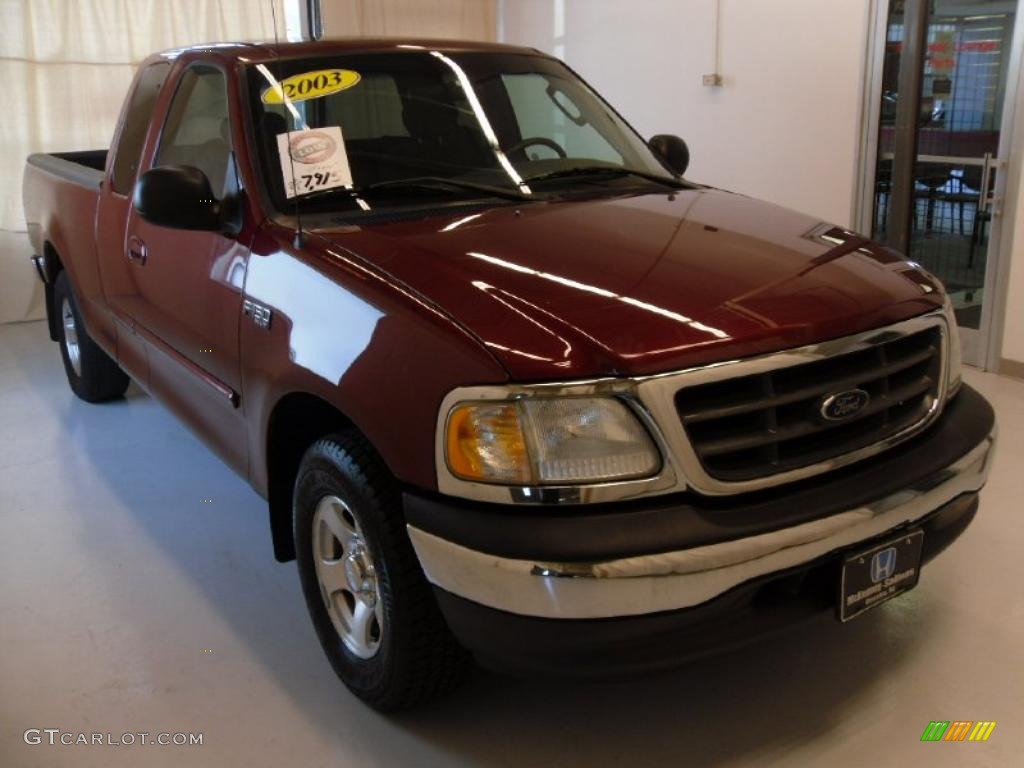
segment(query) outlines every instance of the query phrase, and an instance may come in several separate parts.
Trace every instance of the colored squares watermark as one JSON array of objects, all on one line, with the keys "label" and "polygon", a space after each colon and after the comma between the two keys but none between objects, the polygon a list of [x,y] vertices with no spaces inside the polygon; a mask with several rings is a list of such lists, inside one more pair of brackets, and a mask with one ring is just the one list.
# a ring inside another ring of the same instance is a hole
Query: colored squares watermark
[{"label": "colored squares watermark", "polygon": [[996,721],[930,721],[919,740],[932,742],[939,741],[987,741],[991,735],[996,725]]}]

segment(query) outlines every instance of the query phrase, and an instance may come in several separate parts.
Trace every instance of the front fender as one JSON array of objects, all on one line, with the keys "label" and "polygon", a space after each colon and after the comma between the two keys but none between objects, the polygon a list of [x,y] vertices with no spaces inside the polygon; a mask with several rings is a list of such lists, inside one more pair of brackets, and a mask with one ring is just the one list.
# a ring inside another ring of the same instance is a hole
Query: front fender
[{"label": "front fender", "polygon": [[367,437],[399,480],[425,489],[435,488],[434,439],[437,413],[444,395],[455,387],[469,383],[504,382],[508,375],[483,346],[448,316],[379,270],[314,236],[307,236],[304,250],[296,250],[284,230],[274,227],[258,235],[247,269],[245,293],[254,316],[269,310],[269,325],[264,328],[252,317],[243,318],[240,335],[243,376],[243,405],[250,428],[250,481],[265,496],[268,482],[266,435],[274,405],[291,392],[307,392],[329,403]]}]

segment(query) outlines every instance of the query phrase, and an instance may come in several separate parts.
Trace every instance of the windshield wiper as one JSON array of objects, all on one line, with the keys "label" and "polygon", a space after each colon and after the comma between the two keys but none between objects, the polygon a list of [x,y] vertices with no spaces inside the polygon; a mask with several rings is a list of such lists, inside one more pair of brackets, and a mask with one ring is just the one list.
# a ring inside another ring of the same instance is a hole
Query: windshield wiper
[{"label": "windshield wiper", "polygon": [[373,183],[359,187],[335,187],[316,191],[298,196],[298,200],[305,201],[338,194],[344,194],[351,197],[382,190],[395,189],[466,190],[481,193],[490,196],[513,200],[526,200],[531,199],[517,190],[438,176],[424,176],[399,179],[392,179]]},{"label": "windshield wiper", "polygon": [[383,181],[370,184],[357,189],[357,193],[376,191],[386,189],[418,188],[429,189],[445,188],[466,190],[478,192],[497,197],[514,200],[523,200],[530,199],[523,193],[515,189],[498,187],[464,180],[435,176],[425,176],[402,179],[396,179]]},{"label": "windshield wiper", "polygon": [[525,178],[523,182],[528,184],[552,179],[588,176],[603,176],[610,177],[633,176],[678,189],[688,188],[686,184],[678,179],[657,174],[625,168],[598,166],[592,167],[578,167],[552,171]]}]

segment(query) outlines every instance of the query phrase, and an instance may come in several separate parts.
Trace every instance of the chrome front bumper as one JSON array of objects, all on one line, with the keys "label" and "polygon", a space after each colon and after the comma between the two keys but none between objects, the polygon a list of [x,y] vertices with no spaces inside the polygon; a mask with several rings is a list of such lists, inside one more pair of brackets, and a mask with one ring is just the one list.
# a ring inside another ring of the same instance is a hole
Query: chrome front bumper
[{"label": "chrome front bumper", "polygon": [[642,615],[691,607],[704,603],[751,579],[793,568],[881,535],[897,527],[916,522],[962,494],[980,491],[987,478],[997,434],[994,428],[988,437],[953,464],[875,502],[782,530],[694,548],[591,563],[556,563],[504,558],[470,549],[408,525],[409,535],[428,580],[441,589],[484,606],[524,616],[569,619],[605,618]]}]

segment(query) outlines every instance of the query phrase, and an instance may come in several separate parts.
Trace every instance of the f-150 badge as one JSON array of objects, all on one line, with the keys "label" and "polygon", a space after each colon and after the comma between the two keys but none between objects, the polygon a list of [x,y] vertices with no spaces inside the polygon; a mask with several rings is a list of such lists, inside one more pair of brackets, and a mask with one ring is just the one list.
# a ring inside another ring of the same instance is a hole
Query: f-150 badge
[{"label": "f-150 badge", "polygon": [[243,314],[250,317],[259,328],[265,329],[269,329],[272,317],[272,313],[271,309],[250,299],[245,299],[243,303]]}]

